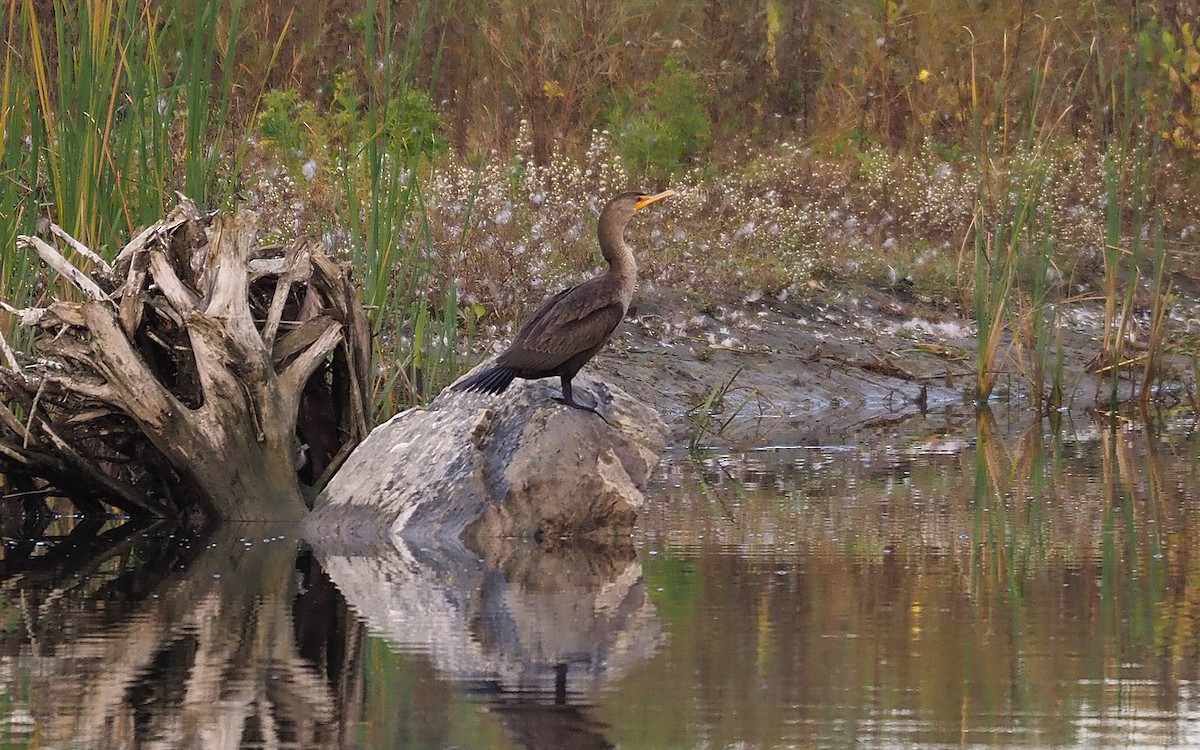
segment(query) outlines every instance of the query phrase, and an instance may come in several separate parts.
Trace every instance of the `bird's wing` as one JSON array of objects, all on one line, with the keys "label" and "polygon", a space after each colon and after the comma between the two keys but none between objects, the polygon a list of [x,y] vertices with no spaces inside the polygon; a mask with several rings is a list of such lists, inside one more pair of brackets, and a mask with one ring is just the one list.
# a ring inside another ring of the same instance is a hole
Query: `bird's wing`
[{"label": "bird's wing", "polygon": [[541,372],[555,369],[572,357],[602,345],[624,317],[625,310],[618,300],[603,305],[594,295],[571,293],[580,287],[574,287],[563,291],[546,301],[519,332],[512,345],[499,358],[499,362],[527,371]]}]

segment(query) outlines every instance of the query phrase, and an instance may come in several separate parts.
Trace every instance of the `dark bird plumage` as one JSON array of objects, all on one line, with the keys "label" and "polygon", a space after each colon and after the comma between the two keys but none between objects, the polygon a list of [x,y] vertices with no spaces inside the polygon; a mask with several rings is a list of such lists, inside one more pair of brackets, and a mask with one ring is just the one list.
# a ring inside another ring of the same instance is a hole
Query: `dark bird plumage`
[{"label": "dark bird plumage", "polygon": [[668,190],[654,195],[630,191],[614,197],[601,212],[598,231],[601,250],[609,266],[605,271],[546,300],[521,327],[511,345],[498,356],[494,366],[455,383],[452,388],[459,391],[477,391],[494,394],[502,393],[514,378],[533,379],[560,376],[563,403],[577,408],[594,410],[573,400],[570,381],[607,341],[628,310],[636,283],[637,263],[623,237],[626,226],[637,210],[675,194]]}]

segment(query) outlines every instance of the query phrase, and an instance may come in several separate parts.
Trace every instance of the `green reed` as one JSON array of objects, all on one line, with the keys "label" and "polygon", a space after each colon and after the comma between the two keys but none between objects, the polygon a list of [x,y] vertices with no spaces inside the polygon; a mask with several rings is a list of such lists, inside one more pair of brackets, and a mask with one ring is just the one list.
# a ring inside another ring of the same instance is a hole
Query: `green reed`
[{"label": "green reed", "polygon": [[[30,158],[25,138],[29,136],[28,146],[32,147],[33,118],[36,112],[27,95],[32,88],[32,81],[13,46],[6,45],[3,55],[3,68],[0,72],[0,133],[4,134],[0,149],[0,295],[19,306],[24,304],[32,285],[36,264],[20,258],[13,252],[18,234],[30,233],[36,229],[37,201],[34,187],[37,183],[36,159]],[[19,3],[8,3],[4,21],[8,38],[15,38],[24,23]]]},{"label": "green reed", "polygon": [[[1096,359],[1098,371],[1107,375],[1109,406],[1114,409],[1122,398],[1119,388],[1123,372],[1141,367],[1143,376],[1137,397],[1145,405],[1150,385],[1151,366],[1164,344],[1162,324],[1168,291],[1162,282],[1168,259],[1166,245],[1154,224],[1154,182],[1160,141],[1141,90],[1150,73],[1138,57],[1128,58],[1110,71],[1103,56],[1098,52],[1094,55],[1097,83],[1093,104],[1095,113],[1112,112],[1103,158],[1105,193],[1105,227],[1102,292],[1105,309],[1103,341]],[[1126,349],[1133,336],[1135,296],[1147,274],[1152,282],[1154,316],[1144,355],[1130,356]]]},{"label": "green reed", "polygon": [[[1090,120],[1102,129],[1100,159],[1104,188],[1104,231],[1101,278],[1097,284],[1104,306],[1104,334],[1096,355],[1097,371],[1107,377],[1110,403],[1132,395],[1118,388],[1128,372],[1140,368],[1141,384],[1132,394],[1145,404],[1164,334],[1169,290],[1163,283],[1168,256],[1159,232],[1151,232],[1158,138],[1138,89],[1147,74],[1141,57],[1122,55],[1118,65],[1110,70],[1096,42],[1088,42],[1085,67],[1076,82],[1048,89],[1044,82],[1062,79],[1046,34],[1038,64],[1028,76],[1018,112],[1011,120],[1001,107],[974,106],[976,148],[981,172],[976,214],[971,230],[974,250],[974,303],[978,326],[976,398],[981,405],[991,397],[998,375],[1012,351],[1033,395],[1036,409],[1059,408],[1068,397],[1062,340],[1062,308],[1082,300],[1064,296],[1057,288],[1080,268],[1082,259],[1056,256],[1053,227],[1055,208],[1046,196],[1062,123],[1076,108],[1089,107]],[[1127,356],[1127,342],[1133,337],[1135,293],[1148,278],[1152,284],[1153,313],[1144,355]],[[1003,102],[1010,94],[1005,73],[988,93],[990,101]],[[973,102],[982,97],[973,80]],[[1091,101],[1083,92],[1091,87]]]},{"label": "green reed", "polygon": [[1051,411],[1062,406],[1065,398],[1065,352],[1062,345],[1061,306],[1053,296],[1053,281],[1061,277],[1053,259],[1052,240],[1044,234],[1036,240],[1040,247],[1033,255],[1026,281],[1028,289],[1017,296],[1017,330],[1013,340],[1017,351],[1018,365],[1029,384],[1031,394],[1040,399],[1040,407]]},{"label": "green reed", "polygon": [[91,248],[109,256],[138,228],[158,219],[180,189],[203,206],[218,203],[232,193],[237,171],[225,161],[240,0],[231,9],[219,0],[192,0],[166,11],[138,0],[55,0],[41,16],[32,0],[7,4],[6,25],[8,40],[0,81],[0,121],[5,138],[0,156],[0,258],[0,291],[6,300],[28,301],[37,271],[36,259],[13,251],[16,234],[36,232],[39,222],[50,218]]},{"label": "green reed", "polygon": [[729,412],[732,405],[728,402],[736,380],[743,368],[739,367],[726,379],[718,379],[703,397],[702,401],[688,413],[692,418],[692,426],[689,442],[689,450],[695,452],[701,448],[701,440],[709,435],[720,437],[749,402],[754,394],[749,394],[735,406],[726,418],[720,418]]},{"label": "green reed", "polygon": [[126,64],[123,48],[129,41],[127,31],[137,18],[137,5],[129,2],[118,8],[100,0],[72,3],[54,2],[54,28],[44,29],[31,2],[26,2],[24,15],[29,67],[35,85],[34,138],[46,181],[42,187],[60,225],[86,245],[95,248],[112,239],[113,221],[121,218],[120,183],[112,184],[122,171],[113,164],[124,166],[130,158],[127,128],[121,127],[118,115]]},{"label": "green reed", "polygon": [[1035,363],[1032,370],[1039,393],[1048,353],[1045,347],[1049,340],[1042,329],[1044,294],[1039,291],[1032,298],[1019,283],[1019,271],[1032,267],[1034,279],[1041,273],[1040,285],[1051,263],[1049,255],[1052,249],[1038,210],[1046,179],[1054,132],[1063,117],[1049,118],[1044,113],[1054,107],[1061,91],[1048,92],[1042,87],[1052,60],[1045,35],[1040,63],[1031,74],[1019,123],[1011,121],[1004,104],[1009,95],[1007,68],[989,95],[994,105],[986,110],[981,104],[980,82],[972,77],[972,93],[975,146],[980,165],[980,178],[975,217],[971,230],[974,252],[974,303],[978,333],[976,372],[976,405],[983,406],[991,396],[1011,345],[1012,324],[1024,317],[1032,334],[1027,340],[1036,346],[1027,350]]},{"label": "green reed", "polygon": [[1143,415],[1149,414],[1149,401],[1154,388],[1154,380],[1159,374],[1157,365],[1166,339],[1165,326],[1168,312],[1174,300],[1171,284],[1166,277],[1168,256],[1166,243],[1162,234],[1161,224],[1154,229],[1152,252],[1153,279],[1151,289],[1152,300],[1149,324],[1146,336],[1147,350],[1144,356],[1141,379],[1138,396],[1138,402]]},{"label": "green reed", "polygon": [[[13,252],[16,235],[34,233],[48,218],[103,255],[112,255],[135,230],[159,218],[180,190],[205,208],[225,207],[235,194],[248,141],[245,122],[253,122],[269,71],[248,76],[237,68],[236,57],[244,0],[191,0],[166,6],[134,0],[53,0],[48,11],[39,12],[33,0],[6,3],[4,21],[10,43],[0,58],[0,125],[6,135],[0,153],[0,231],[0,294],[6,301],[28,304],[37,285],[37,259]],[[424,33],[423,15],[404,25],[408,36],[395,40],[391,4],[371,2],[364,16],[361,76],[344,96],[354,100],[342,155],[342,188],[337,220],[347,231],[374,328],[393,347],[379,384],[381,411],[426,400],[458,372],[458,331],[461,315],[455,289],[432,289],[433,271],[426,231],[413,243],[401,229],[423,219],[420,174],[427,161],[429,139],[412,137],[404,108],[412,103],[395,92],[406,89]],[[288,28],[287,23],[268,58],[273,66]]]},{"label": "green reed", "polygon": [[[428,163],[434,141],[430,132],[412,133],[436,124],[413,117],[410,87],[414,66],[423,41],[426,9],[407,21],[404,38],[393,37],[392,4],[369,1],[364,9],[362,90],[347,82],[340,94],[345,111],[360,110],[357,134],[340,153],[342,182],[339,196],[338,221],[349,233],[352,253],[363,288],[363,297],[373,328],[383,345],[375,390],[375,412],[382,417],[402,407],[426,402],[457,375],[460,312],[457,294],[451,283],[438,287],[435,259],[426,222],[420,178]],[[415,225],[416,233],[404,230]]]}]

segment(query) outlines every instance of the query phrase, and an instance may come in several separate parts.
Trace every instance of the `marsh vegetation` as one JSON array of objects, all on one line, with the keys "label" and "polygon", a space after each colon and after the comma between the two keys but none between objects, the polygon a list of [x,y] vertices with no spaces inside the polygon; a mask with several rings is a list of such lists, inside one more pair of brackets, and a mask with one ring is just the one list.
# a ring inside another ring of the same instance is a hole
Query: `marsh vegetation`
[{"label": "marsh vegetation", "polygon": [[[539,299],[596,269],[595,220],[605,198],[618,190],[672,188],[678,195],[630,229],[643,281],[638,311],[593,369],[672,418],[677,449],[656,467],[633,537],[636,552],[549,549],[438,568],[422,549],[343,554],[302,549],[293,527],[226,526],[215,535],[95,513],[86,518],[5,482],[0,524],[0,737],[7,747],[205,743],[213,732],[247,746],[556,748],[567,733],[602,747],[683,747],[825,743],[869,746],[1195,744],[1195,685],[1200,676],[1197,457],[1200,200],[1200,16],[1188,3],[1051,0],[999,3],[662,0],[464,3],[453,0],[180,0],[9,0],[0,17],[0,298],[14,309],[83,300],[16,238],[35,237],[83,270],[94,273],[185,195],[203,210],[258,213],[260,244],[297,248],[313,237],[354,270],[374,340],[360,423],[427,401],[514,328]],[[17,444],[62,432],[40,386],[0,408],[2,439]],[[0,317],[8,362],[31,356],[30,333],[9,310]],[[64,319],[61,346],[91,337]],[[88,510],[113,508],[94,487]]]},{"label": "marsh vegetation", "polygon": [[0,247],[0,288],[13,306],[35,306],[59,290],[30,255],[11,251],[19,234],[45,234],[52,221],[86,245],[111,254],[184,193],[207,209],[250,207],[263,215],[264,242],[314,235],[355,268],[378,342],[373,390],[375,417],[424,401],[464,370],[483,346],[508,334],[534,301],[593,270],[595,214],[604,196],[632,185],[675,188],[679,197],[631,234],[646,285],[686,289],[702,307],[734,298],[794,303],[821,289],[870,285],[972,320],[977,330],[972,396],[981,405],[994,398],[999,372],[1017,373],[1036,412],[1063,406],[1073,385],[1060,334],[1073,306],[1099,305],[1103,326],[1089,367],[1112,378],[1112,404],[1131,395],[1119,383],[1137,382],[1133,400],[1148,408],[1162,391],[1196,408],[1196,393],[1158,387],[1181,374],[1162,367],[1164,351],[1197,361],[1186,302],[1196,290],[1196,156],[1200,151],[1200,43],[1187,8],[1173,4],[1047,2],[947,9],[932,2],[836,4],[767,2],[743,9],[705,2],[631,3],[602,7],[583,0],[546,8],[507,3],[468,8],[446,1],[308,5],[209,0],[164,5],[134,0],[7,3],[0,99]]}]

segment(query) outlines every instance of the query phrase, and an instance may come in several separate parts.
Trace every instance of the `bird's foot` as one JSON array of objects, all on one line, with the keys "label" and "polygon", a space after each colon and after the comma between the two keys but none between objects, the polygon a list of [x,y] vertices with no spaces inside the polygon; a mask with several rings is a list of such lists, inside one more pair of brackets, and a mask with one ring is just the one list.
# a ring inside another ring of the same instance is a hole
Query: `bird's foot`
[{"label": "bird's foot", "polygon": [[573,408],[594,413],[611,426],[613,426],[604,415],[595,407],[579,403],[573,400],[568,400],[562,397],[553,397],[553,400],[557,402]]}]

